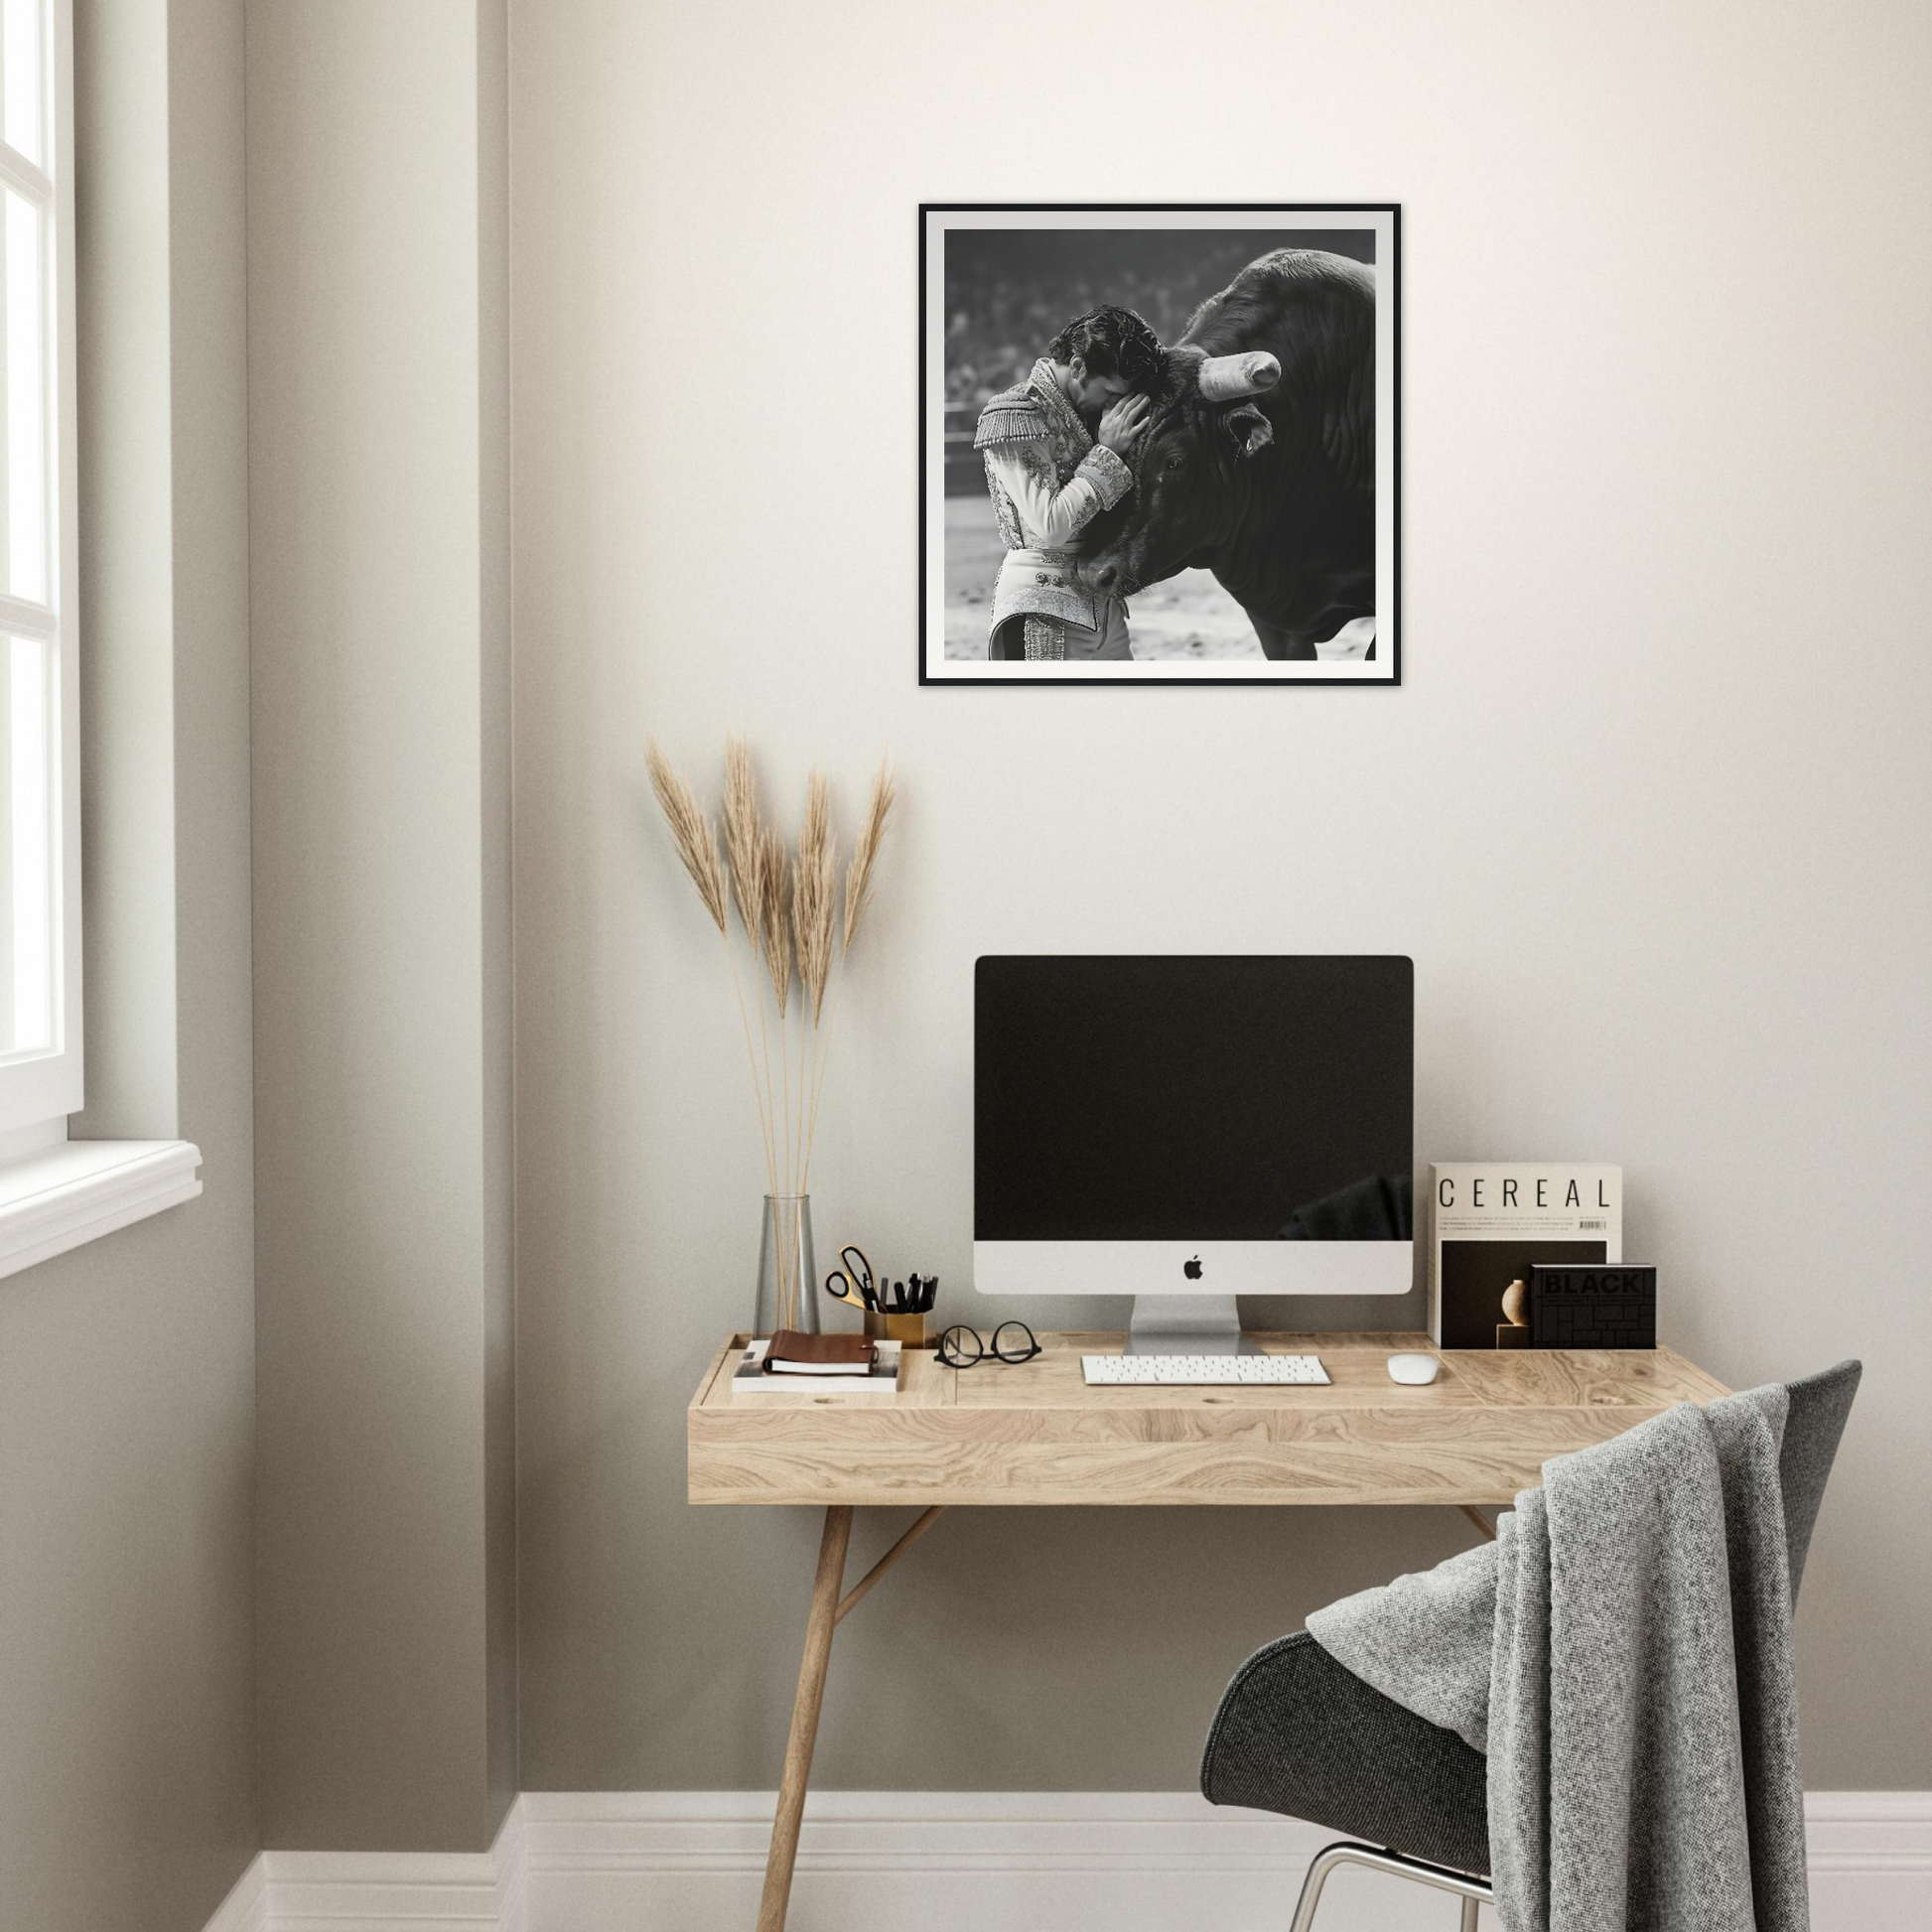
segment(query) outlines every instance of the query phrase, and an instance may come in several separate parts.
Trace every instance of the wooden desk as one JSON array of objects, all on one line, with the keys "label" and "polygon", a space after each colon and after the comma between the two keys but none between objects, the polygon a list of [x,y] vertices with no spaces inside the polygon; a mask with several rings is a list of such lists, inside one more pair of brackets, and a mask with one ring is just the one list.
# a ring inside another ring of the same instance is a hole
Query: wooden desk
[{"label": "wooden desk", "polygon": [[[1389,1353],[1432,1350],[1426,1335],[1399,1333],[1267,1334],[1255,1337],[1268,1352],[1318,1354],[1331,1385],[1211,1388],[1085,1386],[1079,1355],[1120,1349],[1119,1333],[1044,1333],[1035,1361],[948,1370],[928,1351],[908,1351],[898,1395],[732,1397],[728,1380],[748,1337],[734,1334],[713,1357],[688,1411],[688,1497],[696,1505],[823,1505],[826,1514],[758,1930],[782,1932],[833,1629],[949,1506],[1446,1505],[1460,1508],[1487,1536],[1495,1533],[1478,1506],[1506,1505],[1540,1481],[1543,1460],[1604,1441],[1684,1400],[1703,1404],[1726,1389],[1672,1350],[1445,1352],[1439,1380],[1425,1387],[1399,1387],[1385,1373]],[[857,1586],[840,1595],[854,1507],[920,1507],[923,1513]]]}]

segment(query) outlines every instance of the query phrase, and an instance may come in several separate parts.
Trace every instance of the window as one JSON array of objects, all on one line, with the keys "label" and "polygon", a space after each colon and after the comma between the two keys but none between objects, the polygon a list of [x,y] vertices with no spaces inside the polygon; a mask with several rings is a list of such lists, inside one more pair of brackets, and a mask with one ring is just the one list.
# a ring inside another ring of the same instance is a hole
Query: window
[{"label": "window", "polygon": [[200,1195],[200,1150],[181,1140],[69,1140],[68,1117],[82,1106],[75,490],[75,356],[70,0],[0,0],[0,1277],[8,1276]]},{"label": "window", "polygon": [[77,701],[74,635],[72,219],[68,10],[64,0],[0,0],[0,1135],[62,1139],[67,1115],[81,1106]]}]

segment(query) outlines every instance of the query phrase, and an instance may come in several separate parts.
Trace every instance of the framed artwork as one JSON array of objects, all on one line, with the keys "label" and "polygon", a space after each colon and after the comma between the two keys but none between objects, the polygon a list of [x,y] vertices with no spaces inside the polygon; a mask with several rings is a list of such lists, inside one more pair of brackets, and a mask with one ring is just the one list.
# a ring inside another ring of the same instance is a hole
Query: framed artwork
[{"label": "framed artwork", "polygon": [[926,684],[1399,684],[1399,208],[1398,205],[925,205],[919,208],[920,682]]}]

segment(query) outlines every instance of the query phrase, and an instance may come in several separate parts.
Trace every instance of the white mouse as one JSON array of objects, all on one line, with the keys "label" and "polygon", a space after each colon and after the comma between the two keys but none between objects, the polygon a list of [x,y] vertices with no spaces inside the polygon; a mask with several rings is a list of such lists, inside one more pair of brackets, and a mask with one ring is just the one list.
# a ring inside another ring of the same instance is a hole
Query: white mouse
[{"label": "white mouse", "polygon": [[1432,1354],[1408,1352],[1390,1355],[1387,1362],[1387,1369],[1392,1381],[1406,1385],[1425,1385],[1436,1381],[1441,1366],[1440,1359]]}]

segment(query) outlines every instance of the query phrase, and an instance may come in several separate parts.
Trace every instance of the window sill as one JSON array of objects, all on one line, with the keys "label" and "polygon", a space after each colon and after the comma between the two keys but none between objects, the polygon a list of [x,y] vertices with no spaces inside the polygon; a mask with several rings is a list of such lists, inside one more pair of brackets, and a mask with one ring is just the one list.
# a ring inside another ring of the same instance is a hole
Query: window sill
[{"label": "window sill", "polygon": [[13,1274],[202,1193],[200,1149],[184,1141],[77,1141],[63,1143],[0,1167],[0,1277]]}]

